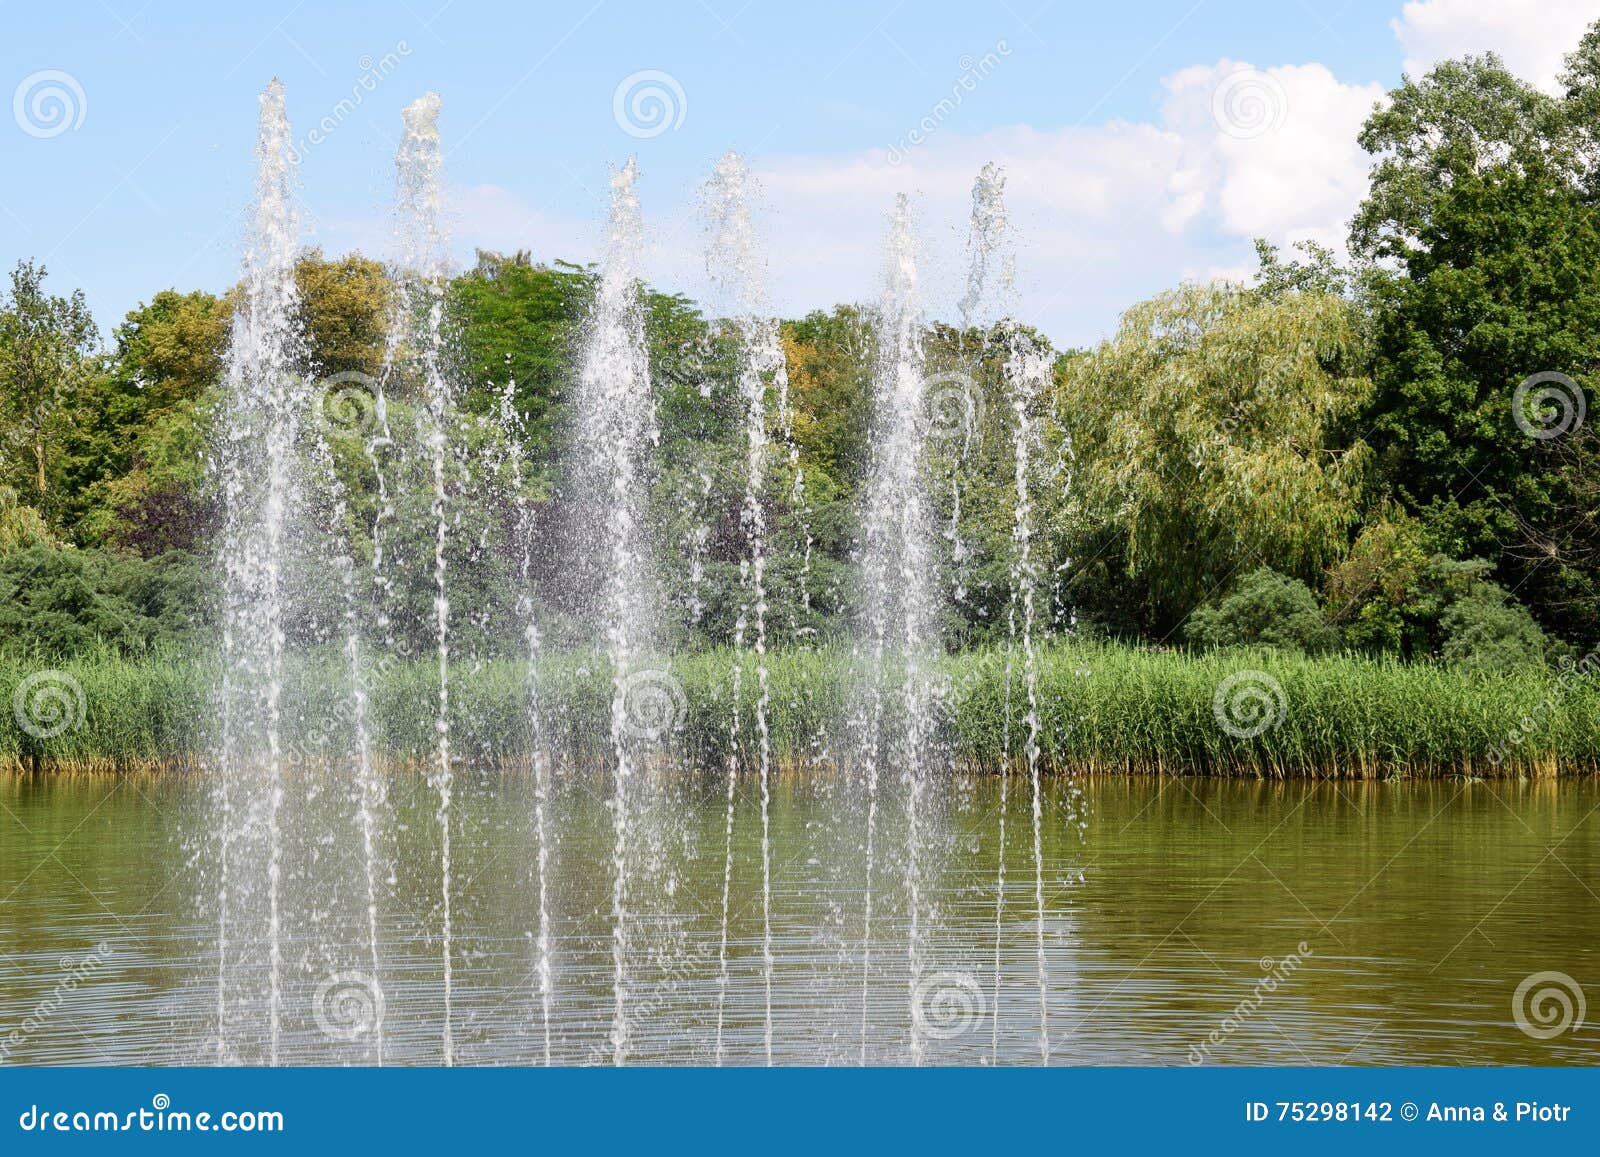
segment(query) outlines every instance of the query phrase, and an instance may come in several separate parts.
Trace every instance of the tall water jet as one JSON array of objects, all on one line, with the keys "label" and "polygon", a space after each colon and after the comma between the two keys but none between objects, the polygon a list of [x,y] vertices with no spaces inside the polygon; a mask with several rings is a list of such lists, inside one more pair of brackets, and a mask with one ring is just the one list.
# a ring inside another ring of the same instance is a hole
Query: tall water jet
[{"label": "tall water jet", "polygon": [[970,270],[961,306],[964,327],[976,323],[991,328],[1003,345],[1003,375],[1006,386],[1014,455],[1012,537],[1007,618],[1007,643],[995,913],[994,989],[995,1011],[992,1025],[991,1058],[997,1060],[1002,937],[1006,887],[1005,825],[1010,769],[1010,743],[1015,652],[1021,646],[1026,703],[1024,753],[1031,792],[1032,851],[1034,867],[1035,940],[1041,1060],[1049,1064],[1048,987],[1044,899],[1037,658],[1034,638],[1039,574],[1032,547],[1032,501],[1030,485],[1033,452],[1040,438],[1035,412],[1039,396],[1051,380],[1051,352],[1042,342],[1022,333],[1008,314],[1014,304],[1015,260],[1004,197],[1004,177],[995,164],[985,163],[973,184],[969,239]]},{"label": "tall water jet", "polygon": [[[917,999],[922,970],[920,853],[922,798],[933,727],[930,667],[937,644],[938,598],[934,584],[933,520],[924,474],[924,447],[927,428],[916,240],[908,197],[898,196],[890,219],[885,287],[877,318],[878,341],[874,375],[873,465],[868,483],[863,530],[862,566],[865,589],[865,638],[870,664],[869,710],[861,748],[868,797],[862,1010],[862,1057],[866,1056],[872,920],[872,894],[880,765],[887,761],[901,769],[907,812],[906,888],[912,1060],[921,1063],[923,1042]],[[886,698],[891,678],[898,678],[900,715],[885,737]]]},{"label": "tall water jet", "polygon": [[522,626],[527,666],[527,712],[531,741],[531,759],[534,775],[534,828],[537,901],[537,930],[535,934],[537,993],[540,1004],[544,1065],[551,1065],[551,1020],[553,993],[553,970],[549,884],[550,850],[546,819],[550,786],[549,762],[545,746],[538,677],[542,638],[533,597],[536,528],[535,509],[527,494],[526,423],[515,405],[516,382],[509,376],[500,396],[499,427],[507,448],[508,483],[516,514],[513,541],[519,556],[519,596],[515,607]]},{"label": "tall water jet", "polygon": [[[379,876],[378,823],[386,792],[374,763],[367,673],[364,669],[359,594],[355,561],[346,549],[333,549],[331,562],[338,577],[341,605],[340,621],[344,636],[342,648],[348,680],[346,711],[349,720],[356,777],[353,792],[357,833],[361,841],[365,895],[369,975],[362,983],[371,990],[371,1025],[366,1029],[372,1040],[374,1064],[384,1064],[384,1006],[381,983],[379,916]],[[342,430],[354,421],[357,428],[370,419],[373,396],[363,388],[342,385],[337,374],[326,382],[331,388],[316,404],[315,415],[319,420],[310,427],[310,448],[322,496],[327,504],[325,522],[331,528],[343,527],[349,512],[348,497],[325,435],[326,429]]]},{"label": "tall water jet", "polygon": [[[363,435],[363,451],[374,482],[376,505],[369,531],[370,557],[368,572],[373,610],[371,629],[386,661],[409,656],[410,650],[396,639],[390,609],[394,594],[394,580],[389,571],[386,532],[395,512],[395,498],[390,486],[390,456],[396,445],[389,419],[388,386],[397,372],[411,328],[406,320],[407,295],[397,294],[391,305],[381,371],[374,379],[358,372],[343,376],[354,383],[346,395],[355,406],[356,429]],[[387,780],[377,767],[371,750],[367,679],[360,665],[359,640],[352,628],[349,647],[352,693],[362,709],[357,719],[357,759],[360,799],[358,820],[362,838],[367,896],[371,973],[378,1000],[375,1005],[374,1050],[379,1065],[384,1059],[383,1012],[378,924],[379,858],[377,843],[379,819],[388,800]],[[353,574],[347,586],[347,604],[354,599]],[[382,883],[394,884],[391,874]]]},{"label": "tall water jet", "polygon": [[[769,313],[764,284],[766,270],[750,215],[749,171],[739,153],[730,151],[718,161],[705,193],[711,241],[707,253],[708,270],[727,298],[739,330],[739,390],[745,426],[745,487],[740,520],[746,543],[740,563],[742,599],[735,627],[735,643],[739,658],[733,672],[733,737],[737,741],[741,681],[752,613],[758,694],[755,714],[761,817],[764,1025],[764,1048],[767,1064],[772,1064],[772,983],[774,966],[771,923],[769,672],[767,666],[767,521],[762,497],[767,475],[769,450],[767,397],[770,382],[785,408],[788,395],[787,370],[775,317]],[[731,872],[732,809],[738,755],[736,742],[731,747],[728,780],[717,1050],[721,1061],[723,1013],[727,986],[727,926]]]},{"label": "tall water jet", "polygon": [[[973,372],[977,372],[994,327],[1003,320],[1014,303],[1015,256],[1004,198],[1004,176],[992,161],[981,168],[972,187],[967,246],[969,267],[964,291],[959,303],[963,341],[968,330],[975,326],[983,331],[978,348],[970,353]],[[1002,954],[1006,881],[1006,826],[1009,797],[1012,690],[1021,588],[1031,577],[1013,550],[1007,611],[1007,641],[1004,681],[996,877],[991,1036],[991,1061],[998,1061],[999,1026],[1001,1018]],[[1026,456],[1030,433],[1028,412],[1025,407],[1014,435],[1020,488],[1026,482]],[[1013,539],[1015,543],[1018,523],[1027,526],[1021,491],[1013,509]],[[1011,367],[1009,357],[1006,364],[1008,383]],[[1010,353],[1015,343],[1009,343],[1005,352]]]},{"label": "tall water jet", "polygon": [[600,522],[603,573],[597,595],[599,623],[613,671],[610,738],[614,766],[611,805],[613,821],[613,1012],[611,1038],[613,1063],[623,1064],[628,1054],[630,790],[636,770],[627,700],[636,661],[653,636],[646,544],[640,523],[643,482],[640,457],[653,428],[648,364],[640,290],[639,260],[642,243],[642,220],[635,188],[637,165],[631,157],[611,178],[606,248],[585,342],[577,388],[579,454],[585,497]]},{"label": "tall water jet", "polygon": [[1004,178],[993,163],[984,164],[974,183],[967,241],[968,269],[964,290],[958,302],[959,326],[957,339],[958,355],[967,362],[947,376],[961,387],[944,393],[959,406],[960,446],[951,459],[950,473],[951,511],[946,537],[951,546],[953,596],[958,603],[966,602],[965,565],[970,552],[961,534],[961,480],[975,440],[980,434],[976,378],[984,340],[980,336],[978,350],[967,350],[970,329],[991,324],[998,315],[997,304],[1009,300],[1015,284],[1015,258],[1009,242],[1008,220],[1003,199]]},{"label": "tall water jet", "polygon": [[[278,1063],[283,970],[280,901],[282,858],[280,815],[284,797],[284,755],[282,729],[286,602],[284,575],[298,493],[295,447],[308,391],[296,369],[303,347],[295,322],[298,299],[294,278],[295,217],[292,199],[292,146],[281,81],[274,79],[260,97],[255,204],[250,218],[240,305],[234,316],[219,463],[223,495],[223,680],[221,688],[221,765],[217,791],[221,818],[218,943],[218,1060],[229,1061],[229,961],[231,920],[248,927],[253,915],[245,898],[254,898],[254,871],[238,872],[241,862],[256,870],[256,852],[264,859],[268,1060]],[[242,953],[235,988],[249,986]]]},{"label": "tall water jet", "polygon": [[965,287],[958,305],[962,329],[994,322],[1011,301],[1015,286],[1015,252],[1011,240],[1009,217],[1004,200],[1004,175],[993,162],[983,165],[974,181],[967,242],[968,270]]},{"label": "tall water jet", "polygon": [[[1036,937],[1036,956],[1040,1022],[1039,1043],[1042,1063],[1049,1064],[1048,978],[1045,930],[1044,871],[1042,837],[1042,790],[1040,766],[1040,726],[1037,663],[1033,636],[1038,569],[1032,554],[1032,503],[1029,486],[1030,456],[1037,435],[1032,411],[1040,392],[1051,381],[1052,361],[1047,350],[1012,329],[1007,336],[1012,348],[1005,364],[1014,421],[1014,477],[1015,495],[1012,575],[1015,603],[1020,603],[1024,682],[1027,703],[1025,755],[1031,791],[1031,814],[1033,843]],[[1017,617],[1013,612],[1010,629],[1015,633]]]},{"label": "tall water jet", "polygon": [[453,989],[451,814],[453,783],[450,742],[449,695],[450,690],[448,569],[446,551],[449,525],[447,467],[452,398],[443,363],[443,314],[449,267],[448,242],[441,222],[442,160],[437,120],[441,104],[437,94],[429,92],[403,109],[404,133],[397,157],[396,235],[399,247],[400,320],[406,326],[404,344],[420,380],[424,405],[419,420],[421,440],[427,451],[431,468],[432,514],[435,526],[433,564],[434,591],[432,628],[436,646],[438,685],[435,752],[430,778],[439,798],[435,818],[439,830],[441,853],[441,918],[443,1005],[442,1045],[444,1065],[454,1064],[452,1011]]}]

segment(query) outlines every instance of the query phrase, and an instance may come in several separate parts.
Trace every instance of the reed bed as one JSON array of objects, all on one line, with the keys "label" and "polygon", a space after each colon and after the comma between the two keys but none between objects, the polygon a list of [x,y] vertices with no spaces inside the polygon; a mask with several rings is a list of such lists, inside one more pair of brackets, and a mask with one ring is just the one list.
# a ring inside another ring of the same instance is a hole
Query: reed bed
[{"label": "reed bed", "polygon": [[[1270,651],[1156,652],[1109,645],[1056,643],[1041,648],[1036,672],[1040,766],[1050,773],[1370,778],[1411,777],[1542,777],[1600,772],[1600,688],[1581,672],[1541,667],[1494,674],[1352,657],[1301,658]],[[175,656],[130,660],[103,655],[55,662],[0,655],[0,767],[44,772],[203,768],[218,739],[216,660]],[[451,747],[462,759],[511,766],[526,763],[536,746],[528,704],[538,701],[542,747],[568,758],[602,760],[609,743],[612,684],[610,667],[597,655],[551,655],[535,668],[511,659],[465,660],[452,673]],[[739,744],[730,743],[734,653],[713,650],[640,665],[630,686],[642,727],[662,753],[704,768],[753,764],[757,683],[750,655],[741,682]],[[940,765],[976,774],[1025,761],[1027,697],[1020,655],[989,649],[949,656],[923,674],[939,721]],[[784,769],[830,767],[846,759],[860,737],[850,721],[865,714],[871,682],[848,650],[778,651],[767,657],[772,759]],[[337,654],[308,654],[292,663],[284,686],[286,759],[290,765],[335,764],[349,748],[356,713]],[[430,662],[378,662],[369,673],[369,726],[379,757],[387,763],[425,762],[435,743],[436,674]]]}]

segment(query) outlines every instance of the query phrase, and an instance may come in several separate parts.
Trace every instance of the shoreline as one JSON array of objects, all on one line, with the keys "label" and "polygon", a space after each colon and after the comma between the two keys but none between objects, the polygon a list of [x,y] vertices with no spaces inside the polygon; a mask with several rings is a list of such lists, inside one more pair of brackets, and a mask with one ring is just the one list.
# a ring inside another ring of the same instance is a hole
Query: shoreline
[{"label": "shoreline", "polygon": [[[1268,772],[1260,770],[1178,769],[1160,765],[1064,764],[1054,761],[1040,770],[1046,779],[1109,780],[1138,780],[1207,779],[1239,782],[1388,784],[1410,782],[1554,782],[1600,778],[1600,766],[1507,767],[1368,767],[1331,770],[1309,766]],[[112,758],[47,760],[33,766],[11,755],[0,761],[0,776],[16,779],[40,779],[208,776],[208,756],[187,755],[120,762]],[[777,780],[835,778],[842,772],[836,764],[818,765],[792,760],[774,760],[771,772]],[[395,779],[409,776],[426,777],[432,766],[429,760],[416,756],[403,761],[379,760],[379,774]],[[1000,765],[940,767],[930,778],[965,779],[995,778],[1001,775]],[[531,766],[523,756],[487,765],[474,761],[473,765],[499,776],[531,774]],[[682,776],[726,776],[726,769],[701,765],[675,768]],[[1026,766],[1014,760],[1007,774],[1027,776]],[[338,768],[326,763],[313,774],[333,774]],[[290,775],[305,774],[304,767],[290,768]],[[752,772],[741,768],[740,779],[749,779]],[[580,774],[596,774],[598,769],[585,767]]]},{"label": "shoreline", "polygon": [[[1040,769],[1050,775],[1339,780],[1564,778],[1600,774],[1600,687],[1580,668],[1526,668],[1494,674],[1342,656],[1315,659],[1266,651],[1190,653],[1057,641],[1040,649],[1038,672]],[[217,662],[209,658],[30,660],[0,656],[0,700],[13,709],[0,715],[0,771],[16,774],[204,774],[207,753],[215,750]],[[540,746],[558,766],[601,764],[609,743],[612,681],[602,659],[561,653],[536,664],[497,658],[459,667],[452,677],[451,741],[463,764],[511,770],[529,764],[535,738],[527,716],[530,693],[540,702]],[[860,739],[859,719],[873,688],[846,649],[772,652],[768,657],[772,761],[781,774],[835,774]],[[695,773],[725,775],[730,761],[749,765],[752,752],[730,749],[734,652],[713,651],[665,657],[639,671],[641,750]],[[1003,649],[943,656],[929,681],[939,752],[932,775],[997,775],[1003,761],[1025,775],[1022,676],[1015,668],[1008,693]],[[355,716],[346,674],[336,655],[297,655],[283,687],[285,767],[333,765],[352,746]],[[368,737],[385,767],[423,763],[433,749],[437,674],[428,662],[376,663],[367,676]],[[738,705],[741,737],[754,736],[755,679],[746,678]],[[890,672],[879,690],[898,693],[898,674]]]}]

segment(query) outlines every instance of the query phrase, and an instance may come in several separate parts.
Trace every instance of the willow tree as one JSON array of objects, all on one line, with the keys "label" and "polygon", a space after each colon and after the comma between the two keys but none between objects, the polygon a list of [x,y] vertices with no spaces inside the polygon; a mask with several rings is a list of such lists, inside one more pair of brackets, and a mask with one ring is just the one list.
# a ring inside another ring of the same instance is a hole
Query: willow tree
[{"label": "willow tree", "polygon": [[1370,382],[1361,373],[1363,344],[1351,305],[1336,295],[1301,291],[1267,292],[1230,284],[1186,285],[1131,308],[1113,339],[1060,365],[1057,411],[1074,445],[1074,505],[1087,526],[1083,535],[1122,572],[1108,577],[1143,600],[1136,616],[1145,630],[1164,637],[1204,598],[1225,589],[1235,577],[1262,566],[1312,581],[1344,550],[1356,516],[1367,447],[1345,427],[1370,394]]}]

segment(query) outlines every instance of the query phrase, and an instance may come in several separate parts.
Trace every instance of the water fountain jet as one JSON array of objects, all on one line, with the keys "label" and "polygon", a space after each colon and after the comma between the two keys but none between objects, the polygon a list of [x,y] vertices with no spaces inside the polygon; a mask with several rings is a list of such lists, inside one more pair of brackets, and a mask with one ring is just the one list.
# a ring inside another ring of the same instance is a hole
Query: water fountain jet
[{"label": "water fountain jet", "polygon": [[442,223],[442,155],[437,121],[441,103],[437,93],[428,92],[402,110],[404,130],[396,161],[395,231],[399,249],[399,323],[403,328],[400,342],[421,382],[424,406],[419,416],[419,438],[428,452],[435,533],[432,565],[434,584],[432,629],[435,645],[438,686],[435,722],[435,745],[430,781],[439,797],[434,819],[440,836],[443,1015],[442,1038],[443,1064],[454,1064],[453,1017],[453,956],[451,811],[454,780],[450,739],[450,612],[447,552],[450,496],[447,475],[448,452],[453,395],[444,366],[444,302],[449,273],[448,241]]},{"label": "water fountain jet", "polygon": [[[739,661],[734,670],[733,709],[736,732],[740,707],[739,687],[752,612],[758,696],[755,713],[762,832],[764,1047],[767,1064],[772,1062],[772,976],[770,792],[771,752],[768,717],[770,694],[767,660],[767,581],[768,525],[762,497],[766,482],[769,450],[767,394],[770,382],[785,408],[788,394],[787,370],[775,316],[769,314],[764,285],[765,268],[750,215],[750,178],[743,158],[731,151],[720,158],[707,189],[707,207],[712,238],[707,257],[708,268],[730,300],[739,333],[739,386],[745,436],[744,491],[740,518],[746,549],[740,564],[742,600],[734,632]],[[721,998],[719,1002],[718,1050],[721,1055],[721,1026],[726,987],[727,887],[732,861],[725,862]],[[729,762],[728,847],[731,851],[731,811],[736,764]]]},{"label": "water fountain jet", "polygon": [[609,734],[613,763],[613,788],[610,806],[613,822],[613,1009],[611,1039],[613,1063],[623,1064],[628,1054],[630,820],[633,804],[630,794],[637,767],[628,697],[637,662],[654,635],[647,546],[641,521],[644,479],[640,459],[654,432],[639,272],[642,220],[635,185],[638,167],[631,157],[611,178],[607,241],[581,360],[577,393],[579,466],[586,501],[600,526],[605,570],[595,599],[598,623],[613,670]]},{"label": "water fountain jet", "polygon": [[[872,928],[872,892],[880,768],[886,760],[900,768],[906,796],[907,848],[905,871],[912,1057],[915,1063],[922,1060],[922,1036],[917,996],[922,971],[921,914],[921,825],[926,767],[932,753],[933,721],[931,662],[936,651],[938,597],[934,585],[933,525],[924,469],[927,426],[923,352],[923,327],[917,280],[917,245],[909,199],[901,194],[890,216],[885,287],[877,318],[878,342],[874,373],[873,464],[868,482],[863,527],[862,571],[865,590],[864,643],[868,651],[869,707],[861,750],[868,796],[862,1009],[862,1057],[867,1049],[867,996]],[[899,718],[886,742],[883,732],[890,675],[899,677]]]},{"label": "water fountain jet", "polygon": [[[281,81],[273,80],[260,97],[255,203],[250,220],[240,307],[235,314],[227,367],[227,395],[218,465],[223,494],[223,682],[221,688],[221,764],[217,790],[221,816],[218,936],[218,1059],[229,1061],[230,921],[250,922],[254,873],[236,870],[256,837],[264,842],[266,903],[268,1060],[278,1063],[282,1001],[282,836],[280,814],[284,799],[283,695],[287,605],[284,577],[299,497],[295,449],[308,391],[296,368],[303,348],[296,322],[298,298],[294,277],[296,223],[292,192],[292,144]],[[247,986],[242,952],[233,987]]]}]

